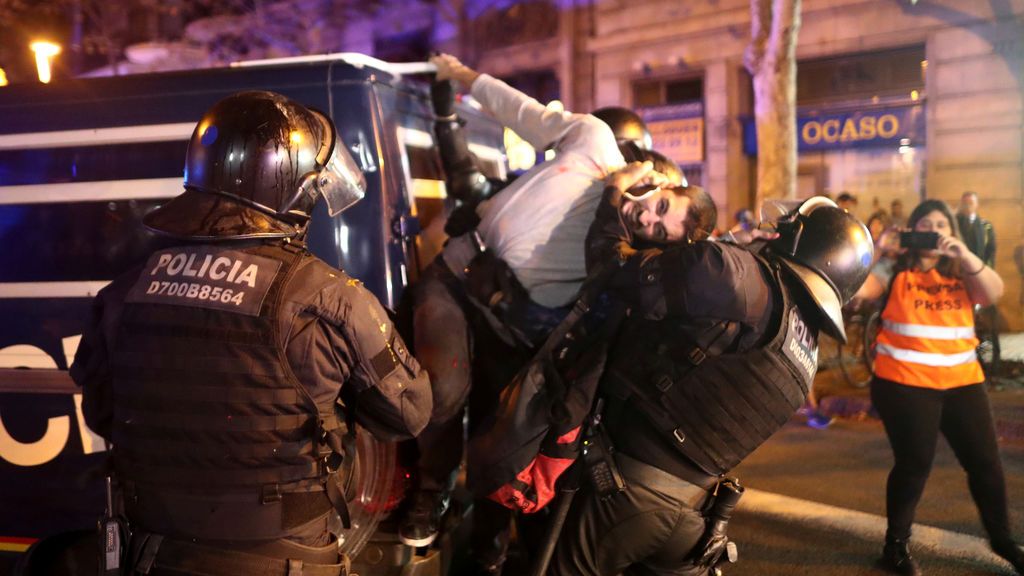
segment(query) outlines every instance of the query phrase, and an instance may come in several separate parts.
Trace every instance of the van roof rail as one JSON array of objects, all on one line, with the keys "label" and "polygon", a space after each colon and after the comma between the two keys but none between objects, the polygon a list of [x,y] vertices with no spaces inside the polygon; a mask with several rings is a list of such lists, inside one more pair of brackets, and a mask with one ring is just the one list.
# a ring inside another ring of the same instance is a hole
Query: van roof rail
[{"label": "van roof rail", "polygon": [[357,68],[367,67],[386,72],[398,78],[404,74],[423,74],[436,72],[436,65],[427,62],[391,63],[364,54],[352,52],[335,53],[266,59],[231,62],[230,67],[253,67],[300,63],[308,63],[334,61],[341,61]]}]

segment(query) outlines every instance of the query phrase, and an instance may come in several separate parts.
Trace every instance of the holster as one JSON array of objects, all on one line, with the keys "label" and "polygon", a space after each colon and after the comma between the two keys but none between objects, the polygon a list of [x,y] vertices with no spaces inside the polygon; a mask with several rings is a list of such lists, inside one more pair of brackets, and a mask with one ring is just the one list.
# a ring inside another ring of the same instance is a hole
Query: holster
[{"label": "holster", "polygon": [[736,478],[725,478],[719,482],[704,514],[706,525],[704,532],[694,549],[695,553],[695,564],[712,572],[719,565],[727,562],[732,563],[737,561],[738,553],[736,545],[728,539],[727,530],[731,516],[744,491]]}]

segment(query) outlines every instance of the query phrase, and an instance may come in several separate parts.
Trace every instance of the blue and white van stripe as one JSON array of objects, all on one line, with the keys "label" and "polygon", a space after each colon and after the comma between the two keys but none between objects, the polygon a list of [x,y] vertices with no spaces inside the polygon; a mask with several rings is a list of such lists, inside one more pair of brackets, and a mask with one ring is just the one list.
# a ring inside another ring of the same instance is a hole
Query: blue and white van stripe
[{"label": "blue and white van stripe", "polygon": [[31,149],[105,145],[131,143],[176,141],[189,139],[195,127],[195,122],[182,122],[180,123],[156,124],[150,125],[39,132],[14,134],[0,134],[0,150],[27,150]]},{"label": "blue and white van stripe", "polygon": [[0,186],[0,205],[13,205],[81,202],[112,201],[138,199],[150,200],[173,198],[182,192],[182,176],[172,178],[159,178],[65,183]]}]

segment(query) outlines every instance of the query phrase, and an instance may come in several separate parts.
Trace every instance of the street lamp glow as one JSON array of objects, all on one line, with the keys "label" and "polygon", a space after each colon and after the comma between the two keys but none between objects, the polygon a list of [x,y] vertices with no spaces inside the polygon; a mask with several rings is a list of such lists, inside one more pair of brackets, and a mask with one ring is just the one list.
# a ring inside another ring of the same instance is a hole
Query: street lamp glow
[{"label": "street lamp glow", "polygon": [[61,52],[61,47],[54,43],[43,41],[31,42],[30,47],[35,54],[38,76],[41,83],[49,83],[51,79],[51,74],[50,59]]},{"label": "street lamp glow", "polygon": [[8,80],[5,72],[3,68],[0,68],[0,86],[4,86],[8,85]]}]

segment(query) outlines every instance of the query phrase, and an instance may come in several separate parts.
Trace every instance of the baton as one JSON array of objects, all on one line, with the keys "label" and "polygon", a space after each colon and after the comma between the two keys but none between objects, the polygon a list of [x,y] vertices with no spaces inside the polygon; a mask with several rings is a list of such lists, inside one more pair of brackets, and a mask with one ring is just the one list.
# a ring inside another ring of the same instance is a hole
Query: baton
[{"label": "baton", "polygon": [[[574,498],[578,490],[578,483],[573,474],[574,481],[568,482],[565,488],[560,489],[560,496],[557,507],[553,513],[547,528],[543,545],[531,571],[531,576],[544,576],[552,559],[553,553]],[[575,462],[574,467],[579,466]]]}]

